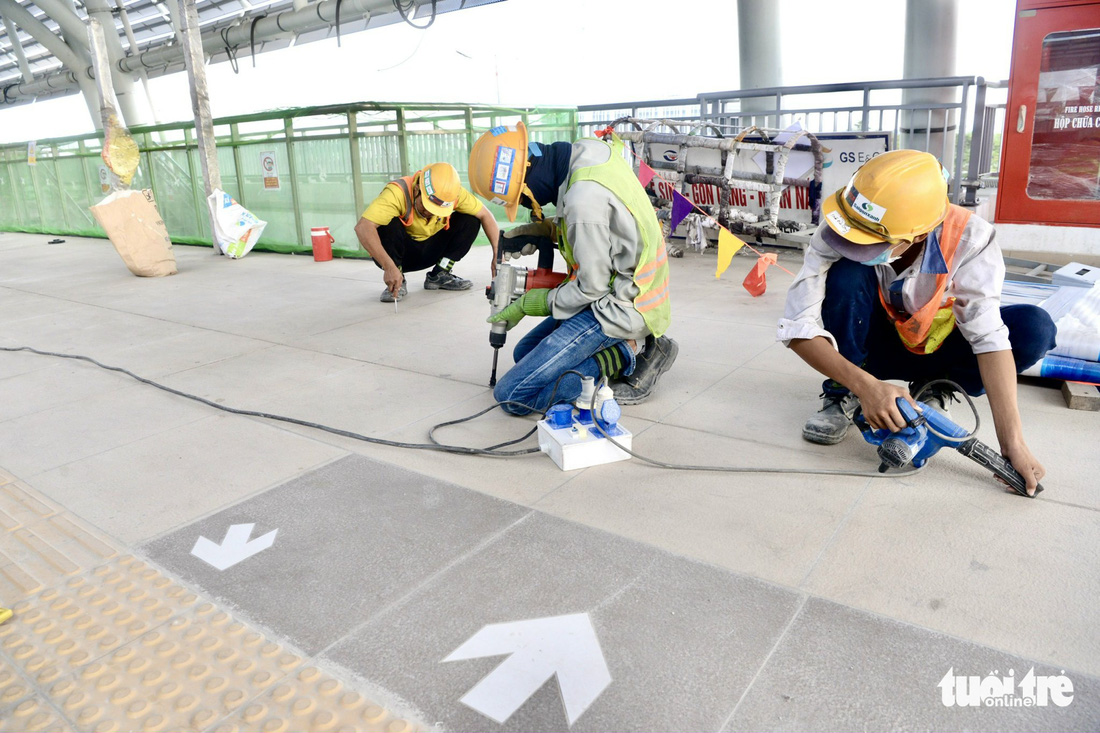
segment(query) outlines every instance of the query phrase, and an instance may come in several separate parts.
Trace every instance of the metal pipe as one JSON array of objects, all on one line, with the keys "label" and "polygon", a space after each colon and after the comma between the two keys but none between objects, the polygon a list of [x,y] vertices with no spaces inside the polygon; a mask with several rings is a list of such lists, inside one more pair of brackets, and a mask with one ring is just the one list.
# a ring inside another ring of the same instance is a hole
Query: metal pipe
[{"label": "metal pipe", "polygon": [[[394,12],[392,0],[321,0],[301,10],[291,10],[255,19],[254,23],[238,24],[225,29],[226,35],[222,37],[220,28],[210,30],[202,36],[203,54],[211,55],[228,47],[250,46],[252,25],[255,24],[255,41],[259,43],[295,33],[304,33],[334,25],[336,4],[340,3],[342,23],[359,19],[365,16]],[[129,74],[141,68],[160,70],[183,61],[182,46],[177,42],[169,42],[135,55],[119,58],[114,67]],[[7,100],[36,97],[40,94],[54,93],[63,88],[72,86],[72,80],[56,79],[51,75],[29,83],[9,87]],[[0,0],[0,11],[7,7],[22,8],[12,0]],[[167,0],[166,4],[171,12],[175,4],[174,0]]]},{"label": "metal pipe", "polygon": [[32,74],[21,42],[18,37],[16,28],[14,24],[6,15],[3,19],[4,26],[8,37],[12,44],[12,51],[16,58],[17,64],[25,82],[30,82],[32,79]]},{"label": "metal pipe", "polygon": [[35,4],[52,20],[57,23],[60,31],[63,35],[66,42],[71,46],[88,50],[87,32],[84,21],[68,6],[64,4],[59,0],[36,0]]},{"label": "metal pipe", "polygon": [[[68,74],[72,76],[75,83],[76,75],[83,73],[87,78],[92,78],[87,60],[82,59],[73,48],[53,33],[41,22],[33,17],[30,12],[13,0],[0,0],[0,13],[15,23],[42,45],[69,69]],[[16,85],[20,87],[28,85]]]},{"label": "metal pipe", "polygon": [[[46,77],[47,89],[53,91],[61,87],[70,89],[74,86],[78,86],[83,93],[90,117],[96,130],[101,129],[102,124],[98,112],[97,94],[91,81],[93,77],[87,55],[79,53],[52,32],[40,21],[33,17],[30,12],[13,0],[0,0],[0,12],[8,20],[17,25],[30,35],[58,59],[67,70]],[[36,82],[16,84],[5,88],[3,100],[6,104],[11,99],[23,96],[22,89],[42,82]]]},{"label": "metal pipe", "polygon": [[[126,37],[129,45],[127,56],[132,56],[138,52],[138,45],[124,5],[123,0],[115,0],[115,2],[123,28]],[[143,68],[138,70],[138,74],[149,106],[150,113],[155,124],[159,124],[159,120],[154,105],[149,86],[147,71]]]}]

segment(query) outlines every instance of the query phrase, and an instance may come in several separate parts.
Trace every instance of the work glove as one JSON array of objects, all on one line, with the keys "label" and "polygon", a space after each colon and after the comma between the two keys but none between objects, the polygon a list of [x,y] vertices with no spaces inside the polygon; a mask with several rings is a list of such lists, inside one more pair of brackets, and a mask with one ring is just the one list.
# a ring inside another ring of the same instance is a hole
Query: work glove
[{"label": "work glove", "polygon": [[503,321],[507,322],[507,330],[512,329],[525,315],[540,316],[550,316],[550,308],[548,302],[549,288],[527,290],[522,296],[498,313],[487,318],[487,323],[495,323]]},{"label": "work glove", "polygon": [[501,233],[498,246],[505,261],[509,259],[517,259],[521,256],[533,254],[538,250],[539,246],[545,244],[556,248],[558,235],[556,219],[550,218],[542,221],[523,224]]}]

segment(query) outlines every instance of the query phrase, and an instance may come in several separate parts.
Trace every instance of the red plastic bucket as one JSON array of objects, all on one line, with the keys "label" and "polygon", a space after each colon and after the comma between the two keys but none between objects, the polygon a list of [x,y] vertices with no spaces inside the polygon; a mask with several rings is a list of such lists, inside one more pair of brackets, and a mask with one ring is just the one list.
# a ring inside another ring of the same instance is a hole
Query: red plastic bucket
[{"label": "red plastic bucket", "polygon": [[334,242],[334,238],[331,234],[328,227],[311,227],[312,248],[314,260],[319,262],[332,260],[332,248],[331,246]]}]

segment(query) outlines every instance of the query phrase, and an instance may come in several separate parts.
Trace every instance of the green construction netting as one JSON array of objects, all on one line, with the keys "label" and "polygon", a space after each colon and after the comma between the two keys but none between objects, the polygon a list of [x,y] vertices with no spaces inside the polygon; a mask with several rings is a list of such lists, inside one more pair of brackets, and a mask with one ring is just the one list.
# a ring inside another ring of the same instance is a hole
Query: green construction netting
[{"label": "green construction netting", "polygon": [[[379,103],[292,109],[213,121],[223,189],[268,225],[255,249],[279,252],[310,252],[310,228],[328,226],[334,238],[334,256],[365,257],[352,230],[362,211],[387,182],[438,161],[451,162],[465,179],[470,147],[480,134],[491,127],[524,121],[534,142],[573,141],[578,127],[575,108],[519,109],[457,105],[403,105]],[[88,210],[106,195],[106,169],[100,157],[102,136],[94,134],[36,142],[33,165],[28,144],[0,145],[0,230],[106,237]],[[131,129],[141,151],[141,163],[130,187],[151,189],[173,243],[211,245],[210,228],[193,125],[181,123]],[[490,206],[498,221],[507,222],[502,207]]]}]

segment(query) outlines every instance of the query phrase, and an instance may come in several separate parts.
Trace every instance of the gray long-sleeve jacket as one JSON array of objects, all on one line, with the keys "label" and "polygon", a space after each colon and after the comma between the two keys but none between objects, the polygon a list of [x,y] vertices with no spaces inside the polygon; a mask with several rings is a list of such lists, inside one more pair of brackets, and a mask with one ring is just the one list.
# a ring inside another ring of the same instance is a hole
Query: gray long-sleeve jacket
[{"label": "gray long-sleeve jacket", "polygon": [[569,179],[576,170],[606,162],[612,153],[607,145],[595,140],[583,139],[573,143],[568,177],[559,189],[556,205],[559,227],[563,227],[579,268],[577,279],[566,281],[550,292],[549,301],[552,316],[562,321],[590,307],[607,336],[624,339],[643,339],[649,332],[643,317],[635,310],[633,302],[639,291],[633,280],[635,269],[644,247],[636,221],[623,203],[607,188],[593,181],[580,181],[569,187]]}]

